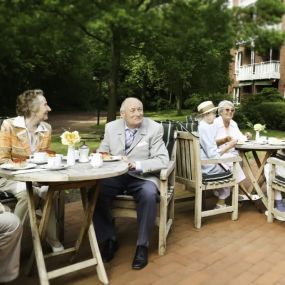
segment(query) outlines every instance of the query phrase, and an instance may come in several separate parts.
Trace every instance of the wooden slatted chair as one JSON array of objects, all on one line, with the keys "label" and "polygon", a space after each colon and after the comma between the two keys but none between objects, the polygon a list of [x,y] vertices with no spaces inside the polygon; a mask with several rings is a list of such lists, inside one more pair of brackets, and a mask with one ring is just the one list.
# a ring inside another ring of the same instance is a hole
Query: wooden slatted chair
[{"label": "wooden slatted chair", "polygon": [[[184,183],[189,190],[195,195],[195,214],[194,223],[196,228],[201,229],[201,221],[203,217],[205,217],[229,212],[232,213],[232,220],[237,220],[238,216],[238,193],[237,170],[237,163],[242,159],[238,157],[222,159],[200,160],[200,147],[199,138],[196,133],[183,132],[177,131],[177,148],[176,171],[176,181],[179,182]],[[225,208],[208,210],[202,210],[202,195],[203,191],[214,190],[224,187],[231,187],[232,191],[232,205]],[[218,180],[213,182],[203,182],[201,169],[202,165],[211,164],[218,164],[221,163],[233,163],[233,174],[232,178]]]},{"label": "wooden slatted chair", "polygon": [[271,170],[269,175],[268,188],[267,195],[268,193],[268,210],[267,221],[269,222],[273,222],[274,215],[275,216],[280,216],[285,219],[285,213],[278,211],[275,207],[274,209],[274,204],[275,190],[280,191],[284,193],[285,191],[285,178],[280,176],[276,176],[276,166],[281,167],[285,167],[285,161],[279,159],[274,157],[270,157],[267,161],[271,166]]},{"label": "wooden slatted chair", "polygon": [[[164,255],[166,251],[166,240],[173,223],[174,215],[174,203],[175,169],[176,143],[176,139],[175,141],[176,134],[175,130],[176,126],[170,122],[162,123],[164,128],[164,141],[169,152],[170,158],[170,162],[167,169],[160,170],[160,189],[159,187],[160,195],[160,199],[157,216],[156,223],[159,228],[158,255]],[[132,196],[126,195],[119,195],[114,199],[113,204],[112,212],[114,218],[124,217],[137,218],[136,207],[135,201]]]}]

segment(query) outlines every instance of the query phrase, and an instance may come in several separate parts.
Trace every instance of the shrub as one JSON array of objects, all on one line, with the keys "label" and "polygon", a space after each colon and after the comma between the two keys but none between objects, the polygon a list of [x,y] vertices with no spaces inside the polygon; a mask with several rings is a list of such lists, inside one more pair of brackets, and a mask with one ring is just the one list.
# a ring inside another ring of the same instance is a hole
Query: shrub
[{"label": "shrub", "polygon": [[191,110],[192,111],[196,112],[197,110],[197,106],[203,101],[203,97],[201,95],[197,94],[192,94],[191,96],[184,101],[184,105],[186,108]]},{"label": "shrub", "polygon": [[277,130],[284,130],[285,128],[285,102],[263,102],[257,106],[259,114],[263,114],[263,122],[259,121],[254,121],[257,123],[265,123],[267,128]]},{"label": "shrub", "polygon": [[197,111],[197,107],[201,102],[209,100],[213,101],[214,105],[217,106],[221,100],[230,100],[229,95],[222,93],[216,93],[204,94],[192,93],[184,102],[184,106],[188,109],[195,112]]},{"label": "shrub", "polygon": [[248,120],[246,116],[244,114],[241,109],[237,108],[236,107],[236,111],[234,115],[234,118],[233,118],[237,123],[239,127],[239,128],[243,129],[247,128],[247,124]]}]

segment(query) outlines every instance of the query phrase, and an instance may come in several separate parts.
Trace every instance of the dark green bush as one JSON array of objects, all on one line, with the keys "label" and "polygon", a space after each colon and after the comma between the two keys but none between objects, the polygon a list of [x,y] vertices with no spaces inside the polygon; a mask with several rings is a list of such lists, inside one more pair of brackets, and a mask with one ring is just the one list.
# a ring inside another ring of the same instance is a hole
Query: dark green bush
[{"label": "dark green bush", "polygon": [[262,115],[264,120],[263,122],[259,121],[255,121],[252,123],[265,123],[267,128],[269,129],[280,130],[284,130],[285,128],[285,102],[263,102],[257,106],[258,112]]},{"label": "dark green bush", "polygon": [[229,97],[229,95],[222,93],[216,93],[204,94],[192,93],[184,102],[184,107],[191,110],[192,111],[196,112],[197,111],[197,107],[201,102],[210,100],[213,101],[214,105],[217,106],[221,100],[230,100]]},{"label": "dark green bush", "polygon": [[236,108],[235,114],[234,115],[234,119],[237,123],[239,127],[239,128],[243,129],[247,128],[247,124],[248,120],[247,118],[241,110],[240,108]]}]

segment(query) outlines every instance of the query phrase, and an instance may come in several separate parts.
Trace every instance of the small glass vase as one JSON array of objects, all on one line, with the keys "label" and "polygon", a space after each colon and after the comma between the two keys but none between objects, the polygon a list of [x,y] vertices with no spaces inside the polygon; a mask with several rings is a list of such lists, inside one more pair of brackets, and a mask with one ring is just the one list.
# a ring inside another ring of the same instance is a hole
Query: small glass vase
[{"label": "small glass vase", "polygon": [[257,143],[260,139],[260,132],[258,131],[256,131],[255,140]]},{"label": "small glass vase", "polygon": [[75,165],[75,147],[73,146],[68,146],[67,157],[67,164],[68,166],[72,166]]}]

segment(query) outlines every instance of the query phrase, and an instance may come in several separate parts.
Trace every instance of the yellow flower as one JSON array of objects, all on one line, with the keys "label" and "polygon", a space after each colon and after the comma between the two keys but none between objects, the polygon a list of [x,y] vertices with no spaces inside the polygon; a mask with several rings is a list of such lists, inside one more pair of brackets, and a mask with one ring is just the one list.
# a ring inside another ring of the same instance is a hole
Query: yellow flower
[{"label": "yellow flower", "polygon": [[80,138],[81,139],[79,135],[78,131],[72,131],[74,132],[66,131],[59,137],[61,137],[61,141],[63,145],[73,146],[77,143],[80,142]]},{"label": "yellow flower", "polygon": [[267,125],[255,124],[253,127],[255,131],[259,131],[260,132],[265,130],[266,126]]}]

